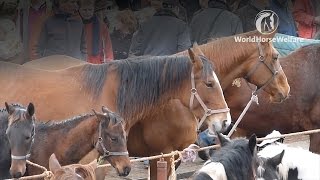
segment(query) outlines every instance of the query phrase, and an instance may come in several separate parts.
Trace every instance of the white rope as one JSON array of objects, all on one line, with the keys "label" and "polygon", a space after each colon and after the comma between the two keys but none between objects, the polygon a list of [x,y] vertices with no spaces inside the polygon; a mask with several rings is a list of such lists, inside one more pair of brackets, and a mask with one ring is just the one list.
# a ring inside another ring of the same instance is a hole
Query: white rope
[{"label": "white rope", "polygon": [[258,96],[252,93],[251,99],[250,100],[247,104],[245,108],[242,112],[234,125],[230,131],[227,136],[230,137],[231,137],[231,136],[234,132],[237,127],[248,110],[252,103],[253,102],[254,102],[258,105],[259,105],[258,98]]}]

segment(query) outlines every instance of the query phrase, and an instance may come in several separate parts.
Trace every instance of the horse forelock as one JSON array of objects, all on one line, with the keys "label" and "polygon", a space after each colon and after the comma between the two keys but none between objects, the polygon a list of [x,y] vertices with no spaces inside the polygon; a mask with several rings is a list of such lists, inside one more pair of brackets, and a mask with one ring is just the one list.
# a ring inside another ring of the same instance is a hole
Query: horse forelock
[{"label": "horse forelock", "polygon": [[251,152],[248,145],[248,141],[247,139],[239,138],[241,139],[236,139],[224,146],[219,150],[215,152],[211,158],[212,161],[216,162],[220,162],[224,166],[226,174],[227,174],[228,180],[234,180],[235,178],[238,180],[246,180],[253,175],[253,171],[252,170],[254,161],[253,161],[256,157]]},{"label": "horse forelock", "polygon": [[[192,67],[190,59],[186,56],[159,56],[157,57],[147,57],[137,58],[133,60],[123,60],[118,64],[117,69],[118,75],[120,79],[120,84],[117,97],[117,103],[118,111],[122,117],[126,118],[134,116],[135,117],[139,116],[142,117],[147,114],[148,110],[154,109],[154,112],[159,109],[165,98],[161,98],[165,94],[171,96],[180,90],[183,84],[186,80],[190,80]],[[209,69],[210,63],[204,63],[205,69]]]},{"label": "horse forelock", "polygon": [[[15,108],[14,112],[12,113],[14,114],[8,115],[8,127],[16,123],[23,121],[29,120],[26,116],[27,108],[19,104],[11,104],[11,106]],[[34,113],[31,118],[32,121],[34,122],[36,120],[36,116]],[[7,112],[6,108],[3,112]]]}]

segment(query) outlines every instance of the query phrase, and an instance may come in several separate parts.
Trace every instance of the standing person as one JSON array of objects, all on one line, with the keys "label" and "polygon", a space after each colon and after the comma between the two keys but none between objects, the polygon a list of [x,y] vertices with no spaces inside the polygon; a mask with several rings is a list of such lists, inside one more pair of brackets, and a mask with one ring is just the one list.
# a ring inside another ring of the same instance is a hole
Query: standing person
[{"label": "standing person", "polygon": [[[29,60],[33,60],[37,58],[37,54],[36,53],[38,45],[37,45],[40,36],[41,30],[46,19],[52,15],[52,4],[50,0],[31,0],[30,3],[29,14],[27,15],[28,17],[28,26],[27,31],[28,37],[26,38],[28,46],[28,55],[27,59]],[[23,25],[23,17],[24,15],[21,11],[20,18],[20,22],[21,35],[22,39],[26,39],[23,36],[23,30],[24,32]]]},{"label": "standing person", "polygon": [[294,4],[294,6],[293,15],[295,20],[298,24],[298,32],[299,36],[304,38],[311,39],[319,39],[319,35],[320,31],[320,1],[318,0],[296,0]]},{"label": "standing person", "polygon": [[200,44],[205,44],[208,40],[223,37],[235,35],[243,32],[241,20],[234,14],[228,10],[227,5],[225,0],[208,0],[208,4],[206,9],[205,4],[202,4],[203,7],[204,8],[194,15],[190,24],[191,32],[191,38],[192,42],[197,42]]},{"label": "standing person", "polygon": [[292,13],[289,8],[289,1],[287,0],[270,0],[270,6],[271,10],[275,12],[278,15],[279,19],[278,33],[284,34],[292,36],[297,36],[297,32],[295,23]]},{"label": "standing person", "polygon": [[104,63],[104,62],[113,60],[113,56],[112,45],[109,33],[107,26],[108,25],[102,21],[104,20],[100,20],[94,12],[94,1],[92,0],[81,0],[80,3],[80,7],[79,12],[84,24],[85,37],[87,53],[87,58],[86,58],[89,63],[99,64]]},{"label": "standing person", "polygon": [[83,24],[79,15],[78,14],[78,0],[53,0],[53,7],[54,15],[46,20],[42,28],[41,33],[38,44],[37,51],[37,58],[53,55],[67,55],[79,59],[84,59],[85,54],[85,50],[84,31]]},{"label": "standing person", "polygon": [[178,4],[177,0],[164,0],[162,4],[162,8],[158,11],[155,14],[152,18],[142,24],[138,30],[134,35],[132,39],[132,43],[130,47],[130,55],[138,56],[147,55],[170,55],[185,50],[191,46],[189,31],[187,24],[178,18],[179,11]]},{"label": "standing person", "polygon": [[22,54],[23,46],[20,37],[18,34],[15,23],[10,19],[1,17],[0,20],[0,61],[10,62],[11,63],[22,64],[23,62]]},{"label": "standing person", "polygon": [[234,12],[240,17],[242,24],[244,33],[245,32],[256,30],[255,19],[258,13],[263,10],[268,9],[269,9],[269,0],[250,0],[249,3],[236,11]]}]

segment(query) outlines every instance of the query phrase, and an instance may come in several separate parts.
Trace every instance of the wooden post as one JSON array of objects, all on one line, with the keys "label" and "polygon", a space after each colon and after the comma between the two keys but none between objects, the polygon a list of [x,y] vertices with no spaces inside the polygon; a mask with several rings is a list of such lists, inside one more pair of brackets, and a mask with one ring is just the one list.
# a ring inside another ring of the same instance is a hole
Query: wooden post
[{"label": "wooden post", "polygon": [[167,161],[164,161],[163,157],[162,159],[161,157],[159,161],[157,161],[157,180],[167,180]]}]

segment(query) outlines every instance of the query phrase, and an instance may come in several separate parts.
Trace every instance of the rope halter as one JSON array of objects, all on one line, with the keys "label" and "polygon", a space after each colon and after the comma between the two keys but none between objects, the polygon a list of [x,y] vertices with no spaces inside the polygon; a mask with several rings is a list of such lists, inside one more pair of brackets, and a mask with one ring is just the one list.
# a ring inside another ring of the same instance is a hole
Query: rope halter
[{"label": "rope halter", "polygon": [[[191,73],[191,94],[189,106],[190,110],[192,110],[192,108],[194,101],[195,97],[197,99],[204,111],[204,114],[201,119],[197,126],[197,130],[198,132],[200,128],[206,119],[208,117],[214,114],[225,113],[230,111],[230,109],[229,108],[217,109],[215,110],[208,108],[201,98],[197,91],[195,84],[195,79],[193,71]],[[200,56],[201,58],[205,58],[206,57]]]},{"label": "rope halter", "polygon": [[99,125],[99,135],[98,140],[95,146],[97,150],[100,145],[103,151],[102,159],[104,159],[110,156],[125,156],[129,155],[128,151],[118,152],[116,152],[108,151],[103,143],[102,132],[102,125],[101,123],[103,122],[100,122]]}]

